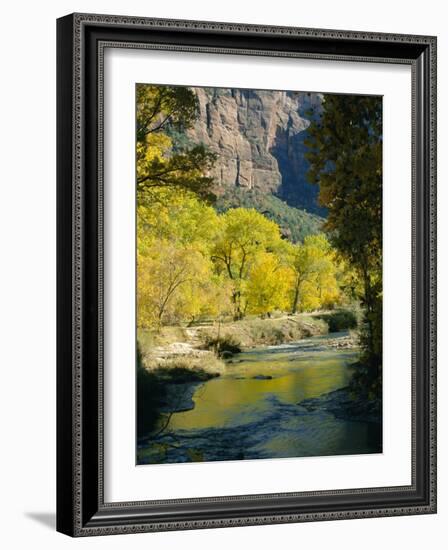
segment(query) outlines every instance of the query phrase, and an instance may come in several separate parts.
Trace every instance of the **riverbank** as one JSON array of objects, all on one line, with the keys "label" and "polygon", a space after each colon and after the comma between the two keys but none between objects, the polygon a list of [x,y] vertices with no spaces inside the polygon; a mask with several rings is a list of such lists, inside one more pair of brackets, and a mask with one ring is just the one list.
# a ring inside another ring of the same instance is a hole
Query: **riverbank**
[{"label": "riverbank", "polygon": [[349,387],[345,387],[327,393],[315,398],[306,399],[298,403],[298,406],[305,408],[308,412],[323,411],[329,412],[339,419],[345,420],[366,422],[380,424],[382,421],[382,401],[378,398],[370,398],[365,395],[360,395]]},{"label": "riverbank", "polygon": [[[226,359],[230,359],[235,352],[260,346],[270,346],[299,341],[301,339],[328,334],[328,324],[322,319],[307,313],[266,319],[255,318],[223,323],[218,322],[192,327],[162,327],[159,331],[138,330],[138,339],[142,365],[144,368],[158,376],[166,376],[170,377],[170,373],[191,371],[193,380],[196,376],[220,375],[225,371]],[[217,347],[221,348],[217,354]]]},{"label": "riverbank", "polygon": [[[354,350],[358,345],[355,334],[348,331],[328,335],[328,322],[311,314],[302,314],[294,316],[281,316],[269,319],[252,318],[240,321],[191,327],[163,327],[158,331],[138,331],[137,403],[138,411],[138,432],[139,436],[164,430],[165,421],[169,423],[173,414],[191,410],[195,407],[193,396],[197,389],[214,378],[236,375],[241,381],[246,375],[242,372],[235,374],[242,360],[242,351],[254,358],[261,350],[285,346],[287,354],[295,347],[300,355],[322,349],[344,352]],[[259,384],[274,379],[273,362],[260,364],[260,369],[251,373],[250,377]]]},{"label": "riverbank", "polygon": [[221,375],[202,382],[178,383],[170,382],[163,384],[164,396],[159,402],[159,420],[152,431],[146,429],[137,442],[137,460],[139,464],[291,457],[381,452],[381,425],[374,416],[375,411],[362,409],[366,404],[345,394],[355,372],[354,364],[359,360],[359,348],[350,349],[335,345],[337,340],[348,343],[349,333],[345,331],[303,339],[274,346],[261,346],[244,350],[225,363],[225,372]]}]

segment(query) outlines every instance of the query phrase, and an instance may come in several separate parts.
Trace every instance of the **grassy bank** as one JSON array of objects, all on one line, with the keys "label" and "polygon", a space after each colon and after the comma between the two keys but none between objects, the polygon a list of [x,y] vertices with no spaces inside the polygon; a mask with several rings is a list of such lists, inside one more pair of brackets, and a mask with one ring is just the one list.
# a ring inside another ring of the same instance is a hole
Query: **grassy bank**
[{"label": "grassy bank", "polygon": [[141,352],[142,365],[150,371],[178,369],[203,371],[211,373],[222,373],[225,365],[223,360],[242,350],[261,346],[276,345],[293,342],[306,338],[344,330],[352,330],[357,328],[357,317],[352,311],[339,309],[331,312],[289,315],[283,314],[272,318],[248,317],[240,321],[210,322],[194,326],[165,326],[158,330],[149,330],[139,329],[138,340]]},{"label": "grassy bank", "polygon": [[269,318],[265,319],[255,318],[222,324],[221,326],[216,325],[208,327],[203,327],[198,329],[199,337],[204,341],[210,340],[218,335],[223,339],[239,343],[242,348],[248,348],[266,345],[276,345],[284,343],[296,341],[305,338],[328,333],[328,326],[326,322],[313,316],[300,314],[302,315],[284,316],[277,318]]},{"label": "grassy bank", "polygon": [[329,326],[346,330],[346,317],[339,312],[331,312],[324,315],[300,314],[292,316],[284,315],[273,318],[262,319],[256,317],[222,323],[211,323],[193,327],[162,327],[159,331],[139,330],[138,334],[137,389],[138,424],[137,429],[139,436],[158,431],[165,421],[169,422],[169,415],[178,410],[186,410],[193,405],[191,401],[191,389],[196,385],[223,374],[226,368],[231,368],[225,361],[243,349],[293,342],[309,337],[328,334]]},{"label": "grassy bank", "polygon": [[268,319],[251,318],[233,322],[217,323],[217,322],[195,327],[162,327],[159,331],[138,330],[138,339],[142,366],[159,378],[175,379],[175,373],[190,372],[192,380],[198,377],[214,376],[222,374],[225,368],[225,360],[243,349],[266,345],[276,345],[299,340],[308,337],[328,333],[328,324],[323,320],[311,315],[302,314]]},{"label": "grassy bank", "polygon": [[[219,339],[232,342],[239,347],[244,348],[266,345],[276,345],[328,333],[328,323],[322,318],[309,314],[299,314],[297,315],[286,315],[275,318],[260,319],[259,317],[247,318],[243,320],[218,323],[212,322],[200,326],[188,327],[163,327],[158,331],[138,330],[138,338],[142,351],[144,362],[150,363],[150,355],[163,357],[163,351],[170,347],[174,354],[183,355],[185,350],[185,355],[201,355],[200,351],[211,347],[210,343]],[[150,368],[149,364],[145,365]]]}]

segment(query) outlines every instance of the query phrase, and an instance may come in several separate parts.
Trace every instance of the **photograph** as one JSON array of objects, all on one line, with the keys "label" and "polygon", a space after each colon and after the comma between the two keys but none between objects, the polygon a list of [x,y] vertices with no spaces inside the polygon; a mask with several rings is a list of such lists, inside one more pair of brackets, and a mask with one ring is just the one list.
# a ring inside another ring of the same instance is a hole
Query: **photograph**
[{"label": "photograph", "polygon": [[140,82],[135,85],[136,291],[136,465],[373,454],[383,452],[382,377],[383,337],[383,99],[382,95],[338,94],[323,91],[273,90],[167,85]]},{"label": "photograph", "polygon": [[[56,200],[57,372],[56,530],[72,538],[177,531],[183,547],[185,531],[296,523],[313,544],[324,523],[346,525],[349,519],[363,520],[376,536],[382,517],[419,515],[428,527],[437,511],[437,70],[438,27],[421,13],[413,28],[405,29],[402,14],[387,6],[388,19],[370,12],[371,30],[356,10],[341,10],[331,3],[318,13],[318,20],[329,11],[341,18],[329,25],[288,9],[283,22],[274,9],[264,23],[240,2],[237,21],[226,22],[198,12],[162,14],[121,15],[75,12],[57,18]],[[424,543],[412,528],[415,519],[395,518],[406,525],[409,541]],[[356,521],[362,534],[349,540],[382,543]],[[25,427],[18,435],[29,434],[29,410],[24,408]]]}]

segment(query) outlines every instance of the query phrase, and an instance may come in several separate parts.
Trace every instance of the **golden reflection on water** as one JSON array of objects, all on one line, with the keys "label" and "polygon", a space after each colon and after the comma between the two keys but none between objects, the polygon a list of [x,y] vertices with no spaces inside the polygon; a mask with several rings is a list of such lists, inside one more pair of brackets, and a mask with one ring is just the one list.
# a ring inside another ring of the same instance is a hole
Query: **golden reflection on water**
[{"label": "golden reflection on water", "polygon": [[[242,361],[228,364],[224,375],[219,378],[213,379],[198,387],[193,397],[195,405],[192,410],[174,414],[170,423],[170,429],[199,429],[215,427],[235,426],[249,422],[272,407],[274,398],[284,403],[293,404],[345,386],[350,379],[350,370],[347,365],[354,362],[358,356],[355,351],[328,350],[307,352],[292,350],[274,350],[265,349],[241,353],[233,361]],[[272,379],[254,379],[253,376],[272,376]]]}]

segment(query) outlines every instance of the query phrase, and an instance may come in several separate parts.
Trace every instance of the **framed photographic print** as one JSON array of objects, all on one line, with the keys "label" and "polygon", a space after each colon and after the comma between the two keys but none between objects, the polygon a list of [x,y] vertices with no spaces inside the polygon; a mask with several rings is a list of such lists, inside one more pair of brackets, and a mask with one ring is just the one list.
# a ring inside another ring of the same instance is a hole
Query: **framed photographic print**
[{"label": "framed photographic print", "polygon": [[57,530],[72,536],[81,536],[431,513],[436,512],[436,218],[436,37],[80,14],[58,19],[58,202],[58,453]]}]

